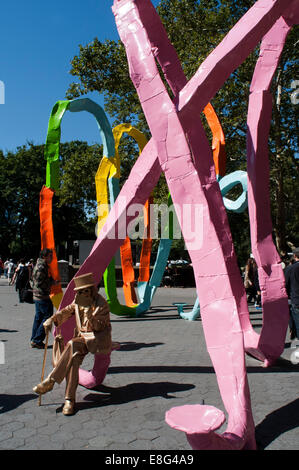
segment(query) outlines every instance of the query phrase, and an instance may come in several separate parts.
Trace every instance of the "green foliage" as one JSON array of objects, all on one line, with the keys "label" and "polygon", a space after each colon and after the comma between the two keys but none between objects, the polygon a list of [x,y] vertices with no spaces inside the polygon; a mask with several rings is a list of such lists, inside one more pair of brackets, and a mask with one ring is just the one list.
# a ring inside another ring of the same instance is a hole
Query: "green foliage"
[{"label": "green foliage", "polygon": [[[1,157],[0,195],[0,210],[1,226],[0,242],[2,257],[5,253],[10,254],[22,254],[24,246],[28,246],[29,251],[33,245],[32,234],[36,234],[39,239],[38,198],[34,196],[40,192],[43,183],[42,168],[44,163],[42,149],[29,143],[27,146],[19,147],[15,154],[9,152]],[[32,217],[32,212],[36,212],[36,217]]]},{"label": "green foliage", "polygon": [[105,107],[110,116],[115,119],[115,125],[125,122],[136,124],[143,114],[133,85],[130,79],[127,64],[125,51],[120,41],[116,42],[111,40],[108,40],[102,43],[96,38],[86,46],[79,45],[80,51],[79,55],[74,57],[72,64],[71,74],[78,77],[80,81],[70,85],[66,95],[67,99],[73,99],[92,91],[97,91],[104,94],[105,100]]},{"label": "green foliage", "polygon": [[100,161],[103,157],[102,150],[102,146],[97,144],[90,146],[85,142],[76,141],[68,143],[64,143],[60,145],[61,175],[61,182],[60,189],[56,192],[59,199],[59,206],[73,204],[80,205],[81,209],[90,212],[95,211],[96,207],[96,192],[94,175],[96,174]]},{"label": "green foliage", "polygon": [[[27,144],[16,149],[16,153],[9,152],[5,155],[0,151],[0,163],[1,167],[0,178],[0,221],[1,225],[0,240],[0,253],[3,257],[11,256],[18,260],[21,256],[36,257],[40,249],[39,194],[45,181],[46,171],[46,162],[44,158],[44,145],[35,146],[32,142]],[[94,173],[98,166],[102,148],[98,146],[89,147],[85,142],[72,142],[61,145],[61,173],[62,183],[61,188],[53,198],[53,221],[56,245],[63,255],[65,243],[71,246],[74,239],[95,239],[95,219],[86,217],[87,209],[90,213],[95,206],[95,196]]]}]

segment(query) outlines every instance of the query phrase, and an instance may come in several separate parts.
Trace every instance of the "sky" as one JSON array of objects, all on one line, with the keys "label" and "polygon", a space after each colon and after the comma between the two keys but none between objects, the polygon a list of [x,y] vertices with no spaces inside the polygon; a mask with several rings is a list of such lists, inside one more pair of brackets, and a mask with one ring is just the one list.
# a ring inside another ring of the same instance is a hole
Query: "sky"
[{"label": "sky", "polygon": [[[49,117],[52,108],[57,100],[63,99],[70,83],[77,79],[69,74],[71,67],[70,63],[73,57],[79,53],[79,44],[86,45],[96,37],[101,41],[108,39],[118,40],[119,38],[111,8],[114,0],[53,0],[46,2],[39,0],[2,0],[0,9],[1,15],[0,42],[0,82],[4,82],[5,92],[4,104],[0,104],[0,149],[4,152],[11,151],[31,140],[36,145],[45,143]],[[84,140],[91,144],[101,141],[95,119],[88,113],[66,113],[63,119],[61,142],[76,140]],[[103,97],[96,92],[85,95],[103,106]],[[152,3],[158,5],[158,0]]]}]

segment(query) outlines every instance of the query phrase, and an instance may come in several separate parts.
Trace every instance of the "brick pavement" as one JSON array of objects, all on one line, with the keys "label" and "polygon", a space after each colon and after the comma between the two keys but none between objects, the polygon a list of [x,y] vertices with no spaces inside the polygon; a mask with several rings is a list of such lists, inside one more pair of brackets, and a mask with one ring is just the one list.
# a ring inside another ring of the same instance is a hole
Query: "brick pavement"
[{"label": "brick pavement", "polygon": [[[185,302],[191,307],[195,299],[195,289],[159,288],[150,312],[140,318],[135,319],[111,315],[113,340],[121,342],[121,349],[112,353],[110,368],[103,384],[96,390],[88,390],[79,385],[77,394],[78,410],[74,416],[66,417],[61,414],[64,392],[64,383],[55,386],[53,390],[42,397],[42,406],[38,406],[37,396],[32,392],[32,388],[40,379],[43,351],[30,348],[29,344],[34,313],[34,306],[29,304],[19,304],[15,290],[2,278],[0,282],[0,345],[5,346],[5,363],[0,365],[0,449],[128,450],[191,450],[184,434],[169,427],[164,420],[165,412],[172,407],[187,404],[206,403],[224,410],[210,358],[206,350],[201,321],[190,322],[181,319],[172,303],[180,301]],[[287,336],[284,353],[275,366],[265,370],[254,358],[246,357],[246,361],[257,437],[260,449],[273,450],[299,450],[299,417],[298,380],[299,366],[292,365],[289,359],[293,350]],[[251,309],[251,321],[258,332],[261,327],[262,313]],[[92,367],[92,356],[88,355],[82,366],[87,369]],[[51,370],[51,347],[48,351],[46,373]]]}]

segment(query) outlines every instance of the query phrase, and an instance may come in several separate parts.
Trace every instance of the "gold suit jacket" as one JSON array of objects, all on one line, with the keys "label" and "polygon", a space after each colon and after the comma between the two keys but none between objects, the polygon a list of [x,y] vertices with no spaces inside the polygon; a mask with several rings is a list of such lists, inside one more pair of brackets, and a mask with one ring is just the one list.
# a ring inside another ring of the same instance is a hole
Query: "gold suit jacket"
[{"label": "gold suit jacket", "polygon": [[76,317],[76,336],[84,337],[88,351],[94,354],[96,353],[109,354],[112,348],[110,314],[108,303],[99,293],[91,305],[87,307],[82,307],[75,303],[71,304],[53,315],[54,324],[58,327],[73,315]]}]

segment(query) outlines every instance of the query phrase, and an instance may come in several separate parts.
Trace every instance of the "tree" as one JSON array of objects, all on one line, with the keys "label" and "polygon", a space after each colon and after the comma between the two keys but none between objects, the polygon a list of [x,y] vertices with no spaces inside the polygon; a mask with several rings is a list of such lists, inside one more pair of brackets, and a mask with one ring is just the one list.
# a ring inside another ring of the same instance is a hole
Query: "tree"
[{"label": "tree", "polygon": [[[298,62],[296,58],[296,46],[299,40],[298,27],[295,27],[288,37],[280,65],[273,81],[273,117],[269,141],[271,176],[270,181],[274,235],[278,250],[283,257],[291,247],[299,244],[298,231],[298,218],[295,205],[298,198],[298,121],[299,105],[291,104],[291,83],[298,75]],[[231,28],[255,2],[251,0],[235,1],[231,0],[161,0],[157,9],[171,41],[177,51],[187,79],[191,78],[201,63],[218,44]],[[86,46],[80,45],[79,54],[73,58],[70,73],[78,79],[67,91],[67,98],[75,98],[93,90],[104,95],[106,110],[114,120],[114,125],[123,122],[130,122],[143,131],[148,133],[148,128],[135,90],[130,80],[125,52],[121,42],[108,40],[102,43],[96,38]],[[256,48],[248,58],[230,77],[214,98],[212,103],[221,121],[226,138],[226,148],[228,157],[227,173],[238,169],[246,170],[246,120],[250,83],[260,48]],[[248,213],[229,218],[237,252],[242,261],[250,251],[250,241],[245,239],[239,229],[240,225],[245,227],[246,238],[249,233],[248,224]]]},{"label": "tree", "polygon": [[[30,143],[18,148],[15,153],[9,152],[5,155],[0,151],[0,163],[1,167],[0,178],[0,220],[1,224],[0,243],[0,252],[2,256],[10,256],[16,259],[23,257],[36,257],[40,249],[39,194],[45,181],[46,171],[46,162],[44,158],[44,146]],[[66,243],[71,246],[74,239],[95,239],[95,226],[96,222],[95,211],[91,212],[96,206],[94,175],[99,163],[99,155],[101,155],[101,147],[97,145],[91,146],[84,142],[70,142],[61,145],[61,187],[53,199],[53,219],[56,247],[60,255],[65,257],[64,248]]]}]

